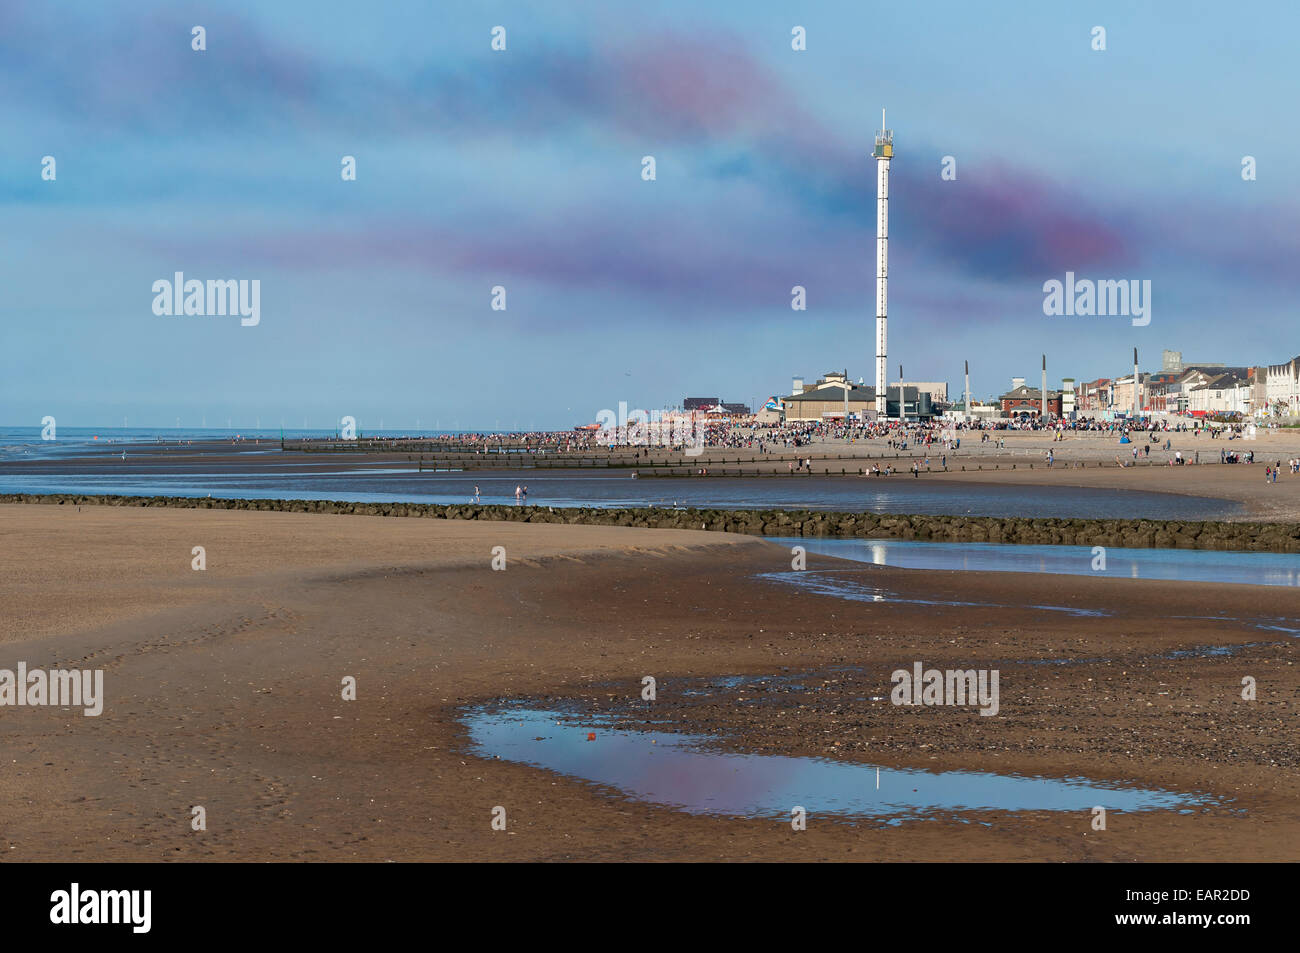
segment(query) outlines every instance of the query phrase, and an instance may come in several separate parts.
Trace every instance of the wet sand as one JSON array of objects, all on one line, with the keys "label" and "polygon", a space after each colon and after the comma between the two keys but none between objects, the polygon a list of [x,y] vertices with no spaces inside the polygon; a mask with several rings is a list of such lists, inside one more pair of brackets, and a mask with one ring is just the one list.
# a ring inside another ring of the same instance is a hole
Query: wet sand
[{"label": "wet sand", "polygon": [[[283,513],[0,505],[0,666],[104,668],[107,702],[100,718],[49,708],[0,708],[0,860],[1292,860],[1300,832],[1299,641],[1245,625],[1173,616],[1298,616],[1293,592],[1260,587],[898,570],[809,557],[809,569],[836,568],[921,598],[1004,603],[1017,609],[855,603],[772,584],[755,576],[789,569],[789,551],[753,537],[633,528],[479,523]],[[973,825],[949,815],[891,826],[810,818],[806,832],[775,821],[696,816],[630,801],[535,768],[473,757],[456,712],[468,705],[515,697],[560,700],[643,727],[648,716],[636,701],[645,674],[660,682],[654,717],[674,729],[709,734],[729,750],[816,756],[899,766],[1072,776],[1215,794],[1234,802],[1208,811],[1111,814],[1106,832],[1092,831],[1089,814],[987,812]],[[993,719],[969,709],[899,707],[856,699],[889,693],[889,672],[918,660],[935,667],[999,667],[1003,710]],[[788,672],[803,673],[810,690],[793,694],[753,687],[686,696],[680,686]],[[1171,650],[1248,643],[1234,656],[1163,658]],[[1022,606],[1044,602],[1114,612],[1111,618],[1072,617]],[[1240,700],[1242,675],[1258,679],[1258,701]],[[207,831],[190,831],[192,806],[206,808]],[[506,546],[507,571],[490,569],[492,547]],[[490,810],[507,807],[507,831],[491,830]],[[207,571],[190,569],[194,545],[206,546]],[[357,701],[341,700],[341,679],[357,678]],[[1072,665],[1027,664],[1057,657],[1084,660]]]},{"label": "wet sand", "polygon": [[[1136,490],[1241,502],[1245,511],[1225,519],[1300,522],[1300,476],[1290,474],[1287,461],[1300,455],[1300,430],[1262,431],[1256,440],[1231,440],[1172,434],[1173,449],[1165,453],[1158,444],[1134,466],[1116,466],[1116,458],[1131,465],[1131,449],[1147,445],[1141,435],[1132,445],[1119,445],[1115,437],[1084,433],[1054,443],[1049,435],[1032,432],[994,432],[1007,445],[979,444],[978,435],[964,434],[962,449],[946,453],[947,471],[942,470],[943,449],[893,451],[884,440],[819,442],[800,448],[776,447],[772,453],[712,447],[690,458],[656,449],[605,448],[537,458],[547,468],[540,471],[500,469],[501,457],[467,455],[461,462],[490,468],[464,471],[467,485],[490,475],[514,476],[526,483],[529,473],[554,473],[562,461],[610,462],[629,469],[649,463],[670,464],[682,474],[707,468],[711,478],[727,479],[723,471],[770,474],[789,479],[788,458],[811,456],[814,475],[849,473],[845,480],[869,480],[905,491],[915,481]],[[419,452],[347,453],[279,452],[278,442],[264,441],[258,446],[218,442],[188,445],[146,444],[130,446],[125,462],[103,451],[54,459],[7,458],[0,461],[0,474],[31,476],[139,474],[146,483],[151,474],[280,472],[287,468],[303,473],[411,468],[422,457]],[[671,497],[672,478],[659,476],[667,470],[643,469],[650,491]],[[1256,464],[1219,465],[1219,450],[1255,454]],[[869,471],[872,465],[889,465],[900,471],[889,477],[856,476],[858,469]],[[1264,468],[1280,460],[1284,468],[1274,483],[1265,483]],[[1175,449],[1191,462],[1200,453],[1201,465],[1168,466]],[[507,454],[504,461],[516,467],[529,458]],[[913,460],[922,465],[919,479],[909,473]],[[1054,465],[1048,469],[1044,455],[1050,450],[1055,454]],[[424,454],[426,466],[437,454]]]}]

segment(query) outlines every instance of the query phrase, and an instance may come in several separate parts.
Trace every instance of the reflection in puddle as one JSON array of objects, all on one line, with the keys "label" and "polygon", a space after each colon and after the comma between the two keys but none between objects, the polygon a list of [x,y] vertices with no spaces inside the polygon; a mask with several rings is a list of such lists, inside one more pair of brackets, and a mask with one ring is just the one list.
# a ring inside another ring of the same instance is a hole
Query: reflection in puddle
[{"label": "reflection in puddle", "polygon": [[[830,573],[839,571],[785,570],[787,571],[758,574],[757,578],[791,585],[817,594],[830,595],[854,601],[934,606],[1013,608],[1005,604],[982,602],[934,600],[907,598],[888,590],[845,577],[831,577]],[[1082,617],[1104,617],[1112,614],[1106,611],[1049,605],[1029,605],[1024,607],[1064,613]]]},{"label": "reflection in puddle", "polygon": [[1172,618],[1193,620],[1234,622],[1244,624],[1260,630],[1281,632],[1293,636],[1300,636],[1300,620],[1282,617],[1262,617],[1254,619],[1250,619],[1228,616],[1173,616]]},{"label": "reflection in puddle", "polygon": [[1282,643],[1269,643],[1254,642],[1234,645],[1205,645],[1183,650],[1174,650],[1159,657],[1174,659],[1214,657],[1231,657],[1236,655],[1244,649],[1281,644]]},{"label": "reflection in puddle", "polygon": [[479,708],[462,711],[475,755],[530,765],[619,790],[629,798],[690,813],[789,820],[792,807],[801,806],[811,815],[882,818],[894,823],[936,812],[987,811],[1089,811],[1098,804],[1112,811],[1175,809],[1190,814],[1193,807],[1215,803],[1208,796],[1102,785],[1082,778],[1055,779],[963,771],[929,772],[813,758],[729,753],[702,747],[706,737],[665,732],[616,730],[602,717],[577,718],[557,711],[523,707],[494,709]]},{"label": "reflection in puddle", "polygon": [[682,687],[679,692],[685,696],[712,696],[721,691],[732,691],[756,688],[766,692],[791,693],[803,693],[811,690],[799,676],[738,676],[717,676],[706,679],[691,680],[687,687]]},{"label": "reflection in puddle", "polygon": [[[1102,618],[1114,615],[1111,611],[1041,604],[1024,604],[1015,606],[999,603],[908,598],[879,586],[874,586],[851,577],[855,570],[785,570],[756,574],[755,578],[792,586],[811,593],[836,597],[851,601],[930,606],[987,608],[1024,608],[1063,613],[1078,617]],[[1238,623],[1262,631],[1283,633],[1292,636],[1300,636],[1300,619],[1281,617],[1250,618],[1226,616],[1170,616],[1176,619]],[[1169,653],[1156,657],[1177,658],[1232,654],[1243,648],[1276,643],[1247,643],[1233,646],[1202,646],[1191,650]],[[1079,661],[1109,661],[1105,659],[1047,660],[1067,664]],[[1044,664],[1032,662],[1026,660],[1025,664]]]},{"label": "reflection in puddle", "polygon": [[802,546],[808,552],[882,565],[912,569],[1018,572],[1280,586],[1300,586],[1300,554],[1286,553],[1105,547],[1105,569],[1094,569],[1093,548],[1084,546],[961,542],[957,543],[876,539],[833,539],[798,537],[768,537],[772,542]]}]

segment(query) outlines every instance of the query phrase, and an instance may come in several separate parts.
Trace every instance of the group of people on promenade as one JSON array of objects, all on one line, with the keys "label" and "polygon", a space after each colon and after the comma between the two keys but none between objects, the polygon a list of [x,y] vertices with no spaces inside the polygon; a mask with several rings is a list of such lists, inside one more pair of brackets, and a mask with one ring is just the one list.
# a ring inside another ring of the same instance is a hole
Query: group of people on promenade
[{"label": "group of people on promenade", "polygon": [[[945,455],[962,450],[962,436],[978,433],[981,449],[991,444],[999,451],[1006,451],[1009,433],[1049,433],[1053,445],[1078,436],[1113,436],[1133,445],[1127,452],[1129,466],[1151,458],[1152,447],[1174,455],[1163,460],[1173,467],[1199,461],[1184,458],[1183,449],[1173,452],[1174,437],[1234,440],[1253,437],[1257,425],[1247,421],[1214,421],[1156,418],[1047,420],[1025,417],[962,421],[938,418],[924,421],[871,420],[866,421],[834,419],[761,424],[751,419],[699,421],[696,435],[702,435],[702,448],[749,451],[761,456],[835,442],[882,441],[894,452],[922,451],[927,455],[941,446]],[[689,446],[651,447],[644,432],[582,430],[578,431],[446,434],[435,437],[381,438],[398,450],[403,444],[434,443],[464,452],[586,454],[623,448],[636,450],[638,459],[660,451],[665,455],[693,452]],[[1221,452],[1220,463],[1254,462],[1254,451],[1239,452]],[[812,472],[813,457],[801,454],[788,464],[790,471]],[[1058,464],[1055,449],[1043,454],[1049,468]],[[516,487],[516,499],[521,503],[527,499],[527,487]],[[872,467],[871,475],[885,475],[894,471]]]}]

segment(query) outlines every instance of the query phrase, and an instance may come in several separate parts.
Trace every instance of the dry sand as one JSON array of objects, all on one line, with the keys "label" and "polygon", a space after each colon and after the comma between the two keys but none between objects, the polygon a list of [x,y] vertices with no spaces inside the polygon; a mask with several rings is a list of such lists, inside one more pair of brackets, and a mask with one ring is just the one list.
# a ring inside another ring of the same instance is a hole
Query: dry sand
[{"label": "dry sand", "polygon": [[[1114,618],[1080,618],[1037,610],[855,603],[771,585],[754,574],[789,568],[789,552],[756,538],[669,530],[434,521],[285,513],[0,505],[0,666],[103,668],[108,701],[100,718],[49,708],[0,708],[0,860],[821,860],[1293,860],[1300,837],[1299,674],[1295,638],[1230,623],[1172,617],[1298,615],[1292,590],[1061,577],[920,572],[838,564],[892,590],[948,600],[1106,608]],[[639,725],[646,717],[631,704],[646,673],[661,682],[656,715],[680,729],[710,733],[729,748],[919,767],[1072,775],[1211,793],[1236,800],[1211,812],[1112,814],[1107,832],[1092,832],[1089,817],[1046,812],[982,815],[989,827],[944,817],[889,826],[811,820],[806,832],[776,822],[697,816],[632,802],[544,771],[470,756],[457,708],[491,699],[539,696],[572,699]],[[887,692],[889,672],[917,660],[940,667],[1000,667],[1003,712],[992,720],[965,709],[905,709],[855,699]],[[687,679],[787,671],[824,673],[822,686],[754,709],[725,691],[687,699],[673,689]],[[1261,642],[1230,657],[1162,658],[1171,649]],[[491,831],[489,810],[508,806],[509,831]],[[357,678],[358,701],[342,701],[339,684],[347,674]],[[1241,676],[1258,679],[1259,700],[1240,700]],[[491,549],[506,546],[508,571],[490,570]],[[207,809],[207,831],[190,831],[192,806]],[[196,545],[206,547],[207,571],[189,568]],[[1056,657],[1100,660],[1072,665],[1026,664]]]}]

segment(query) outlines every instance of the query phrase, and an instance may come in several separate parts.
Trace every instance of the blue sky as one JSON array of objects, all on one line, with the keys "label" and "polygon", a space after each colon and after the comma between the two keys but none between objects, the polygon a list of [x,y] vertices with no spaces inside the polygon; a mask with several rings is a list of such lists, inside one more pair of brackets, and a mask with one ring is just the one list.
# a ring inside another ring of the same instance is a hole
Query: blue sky
[{"label": "blue sky", "polygon": [[[63,425],[251,424],[330,427],[346,413],[368,428],[570,427],[619,404],[659,408],[692,394],[758,400],[835,367],[872,382],[874,371],[874,163],[868,158],[882,105],[896,134],[891,204],[890,373],[960,385],[961,360],[970,359],[976,395],[1000,393],[1014,374],[1034,378],[1045,350],[1051,379],[1121,374],[1134,345],[1154,370],[1163,347],[1237,364],[1282,362],[1297,353],[1299,131],[1291,119],[1300,85],[1293,47],[1300,16],[1291,4],[1121,3],[1030,4],[788,2],[322,3],[0,3],[0,199],[7,226],[0,237],[0,423],[34,425],[50,413]],[[1042,283],[1071,270],[1081,277],[1151,279],[1152,323],[1133,328],[1125,317],[1044,317]],[[154,315],[152,283],[179,270],[191,278],[261,280],[261,322]],[[791,286],[807,287],[808,311],[790,310]],[[356,156],[357,181],[340,179],[341,156]],[[656,156],[657,180],[641,180],[641,156]],[[206,27],[207,51],[191,50],[192,26]],[[506,27],[507,51],[492,52],[490,30]],[[494,285],[507,288],[507,311],[490,309]],[[957,180],[940,179],[942,156],[956,157]],[[807,51],[790,49],[794,25],[806,27]],[[1242,181],[1244,155],[1257,158],[1258,180]],[[1105,26],[1107,50],[1093,51],[1089,31]],[[57,180],[41,180],[44,155],[56,157]]]}]

